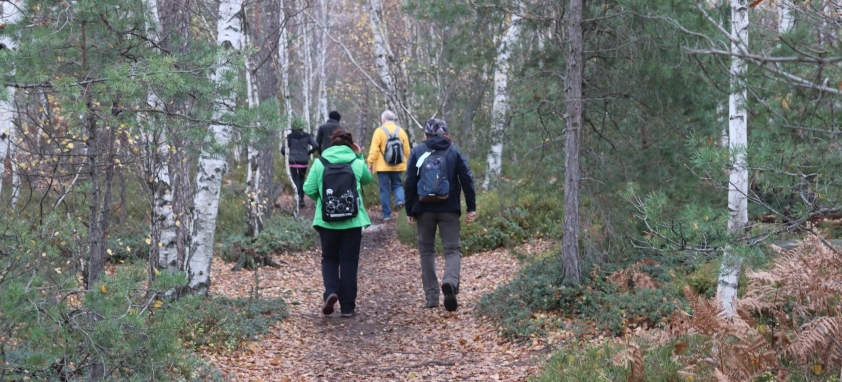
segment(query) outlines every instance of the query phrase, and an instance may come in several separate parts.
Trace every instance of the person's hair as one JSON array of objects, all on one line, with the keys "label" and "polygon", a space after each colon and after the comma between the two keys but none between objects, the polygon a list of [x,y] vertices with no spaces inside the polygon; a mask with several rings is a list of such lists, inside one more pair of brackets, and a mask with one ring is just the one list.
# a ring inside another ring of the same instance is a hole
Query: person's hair
[{"label": "person's hair", "polygon": [[390,110],[385,110],[381,115],[381,121],[395,121],[396,117],[395,113]]},{"label": "person's hair", "polygon": [[341,117],[340,113],[337,111],[330,111],[328,115],[329,119],[334,119],[332,120],[340,121]]},{"label": "person's hair", "polygon": [[343,128],[337,128],[331,136],[331,147],[334,146],[344,145],[350,147],[348,148],[353,148],[354,141],[351,133]]}]

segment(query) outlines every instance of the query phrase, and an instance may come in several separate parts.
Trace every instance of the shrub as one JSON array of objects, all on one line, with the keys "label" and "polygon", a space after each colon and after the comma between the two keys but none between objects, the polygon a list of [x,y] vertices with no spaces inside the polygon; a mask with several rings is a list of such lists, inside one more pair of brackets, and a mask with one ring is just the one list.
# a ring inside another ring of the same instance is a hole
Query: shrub
[{"label": "shrub", "polygon": [[199,348],[204,347],[213,349],[232,350],[237,348],[244,342],[266,332],[271,325],[286,318],[288,314],[285,302],[280,299],[260,299],[242,298],[238,299],[224,298],[214,298],[210,299],[200,296],[188,296],[181,299],[165,313],[170,317],[179,321],[177,332],[178,337],[183,340],[185,345],[191,348]]},{"label": "shrub", "polygon": [[[525,266],[514,280],[481,298],[477,306],[478,312],[495,320],[500,324],[502,333],[511,337],[523,337],[542,332],[553,324],[537,313],[554,311],[568,317],[586,318],[596,323],[598,329],[606,330],[614,334],[620,334],[629,326],[645,324],[655,326],[683,305],[683,299],[669,288],[648,289],[638,287],[624,292],[601,275],[608,273],[595,265],[582,264],[583,273],[580,286],[563,285],[564,273],[560,262],[553,254]],[[635,272],[643,273],[650,279],[665,283],[671,280],[670,274],[654,264],[634,265]]]}]

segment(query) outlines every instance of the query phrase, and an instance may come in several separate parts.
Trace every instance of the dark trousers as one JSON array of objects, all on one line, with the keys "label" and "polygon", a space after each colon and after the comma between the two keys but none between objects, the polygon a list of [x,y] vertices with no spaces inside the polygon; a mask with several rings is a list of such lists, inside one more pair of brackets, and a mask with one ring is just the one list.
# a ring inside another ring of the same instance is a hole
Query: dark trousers
[{"label": "dark trousers", "polygon": [[303,184],[306,177],[307,168],[293,168],[291,167],[289,168],[293,183],[297,190],[299,201],[304,201],[305,196],[303,190]]},{"label": "dark trousers", "polygon": [[356,306],[355,301],[357,293],[357,278],[362,232],[361,227],[339,230],[316,227],[319,233],[322,250],[322,272],[325,290],[323,300],[327,299],[330,294],[337,294],[342,313],[353,313]]},{"label": "dark trousers", "polygon": [[437,277],[435,264],[436,254],[435,240],[437,229],[442,243],[445,266],[442,282],[454,285],[457,294],[460,282],[461,265],[460,212],[425,212],[416,215],[417,233],[417,238],[420,256],[422,283],[425,293],[426,299],[429,304],[438,304],[439,298],[439,281]]}]

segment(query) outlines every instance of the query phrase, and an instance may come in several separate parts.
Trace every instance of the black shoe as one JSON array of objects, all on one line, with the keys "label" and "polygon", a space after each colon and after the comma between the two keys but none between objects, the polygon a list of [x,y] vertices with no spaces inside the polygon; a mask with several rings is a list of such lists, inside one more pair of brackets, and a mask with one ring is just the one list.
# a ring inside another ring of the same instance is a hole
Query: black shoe
[{"label": "black shoe", "polygon": [[439,306],[438,302],[430,301],[428,301],[425,306],[427,307],[425,308],[435,308]]},{"label": "black shoe", "polygon": [[338,296],[335,294],[330,294],[326,300],[325,300],[322,311],[324,315],[331,315],[334,311],[334,306],[338,300]]},{"label": "black shoe", "polygon": [[442,292],[444,295],[444,305],[446,310],[450,312],[456,311],[458,306],[456,297],[455,292],[455,288],[452,284],[448,283],[443,283],[441,287]]},{"label": "black shoe", "polygon": [[350,318],[354,316],[355,316],[355,312],[350,312],[346,313],[342,313],[339,315],[343,318]]}]

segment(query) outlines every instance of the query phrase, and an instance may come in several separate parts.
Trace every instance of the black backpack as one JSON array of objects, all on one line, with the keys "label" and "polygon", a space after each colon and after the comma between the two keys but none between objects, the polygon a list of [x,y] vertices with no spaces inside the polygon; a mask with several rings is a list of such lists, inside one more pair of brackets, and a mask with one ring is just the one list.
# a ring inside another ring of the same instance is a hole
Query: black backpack
[{"label": "black backpack", "polygon": [[356,159],[346,163],[338,163],[332,164],[322,157],[319,158],[324,166],[322,178],[322,194],[321,198],[322,216],[322,220],[326,222],[335,222],[350,219],[357,216],[359,210],[360,202],[359,196],[357,190],[357,180],[351,165]]},{"label": "black backpack", "polygon": [[450,185],[447,172],[448,167],[447,164],[448,153],[453,145],[451,144],[447,149],[441,150],[434,150],[428,151],[421,155],[417,163],[418,171],[417,193],[420,202],[427,203],[433,203],[446,201],[449,197]]},{"label": "black backpack", "polygon": [[389,133],[385,126],[379,127],[386,133],[387,139],[384,152],[383,153],[385,162],[390,165],[397,165],[403,163],[404,161],[403,143],[399,135],[400,127],[396,126],[394,134]]}]

